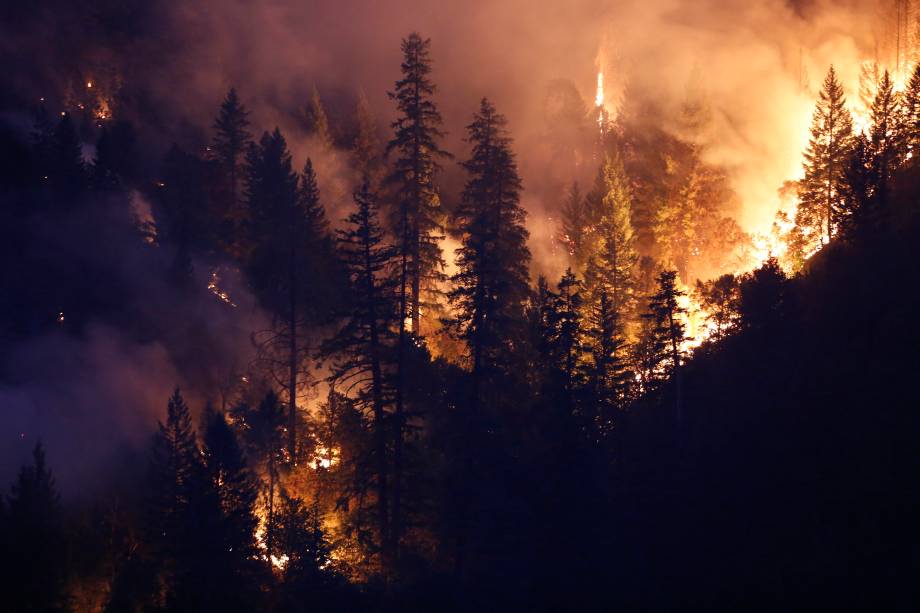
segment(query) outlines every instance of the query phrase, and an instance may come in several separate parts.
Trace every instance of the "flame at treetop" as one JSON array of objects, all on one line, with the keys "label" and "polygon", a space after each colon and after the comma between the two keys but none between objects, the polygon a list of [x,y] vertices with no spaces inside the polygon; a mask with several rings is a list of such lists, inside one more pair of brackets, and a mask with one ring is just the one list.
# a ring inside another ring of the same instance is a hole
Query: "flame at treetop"
[{"label": "flame at treetop", "polygon": [[599,107],[603,107],[604,103],[604,76],[603,71],[599,71],[597,75],[597,84],[595,100],[595,106]]}]

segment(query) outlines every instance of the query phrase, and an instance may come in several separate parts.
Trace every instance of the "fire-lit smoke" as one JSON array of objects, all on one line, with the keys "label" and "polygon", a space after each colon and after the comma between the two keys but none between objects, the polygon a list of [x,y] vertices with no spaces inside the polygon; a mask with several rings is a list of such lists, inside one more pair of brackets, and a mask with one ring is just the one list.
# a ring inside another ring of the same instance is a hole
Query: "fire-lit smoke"
[{"label": "fire-lit smoke", "polygon": [[[576,0],[569,2],[442,3],[434,13],[420,0],[400,0],[383,4],[355,0],[326,4],[274,0],[258,3],[230,0],[195,3],[179,10],[165,5],[140,11],[148,26],[143,43],[161,58],[153,66],[97,49],[98,41],[85,41],[82,84],[98,86],[88,66],[122,63],[119,77],[128,91],[144,90],[163,121],[158,130],[164,139],[181,142],[204,137],[217,105],[228,87],[235,85],[252,111],[255,130],[280,127],[288,134],[298,165],[310,154],[332,209],[348,204],[353,179],[338,159],[312,147],[303,130],[303,114],[314,83],[321,93],[340,144],[348,144],[343,126],[353,111],[357,90],[363,88],[384,129],[393,118],[393,105],[385,96],[398,74],[400,38],[414,29],[433,39],[434,77],[448,134],[447,148],[463,156],[463,128],[481,96],[489,96],[508,117],[517,143],[524,182],[542,208],[555,210],[560,191],[539,152],[546,129],[543,111],[546,84],[555,79],[569,79],[581,92],[588,107],[592,97],[613,116],[627,82],[661,108],[659,120],[667,124],[682,99],[687,81],[696,65],[712,108],[713,124],[708,159],[727,165],[743,203],[739,221],[746,230],[767,233],[778,205],[776,192],[783,181],[797,176],[814,96],[828,65],[835,63],[855,104],[860,63],[867,59],[904,67],[909,53],[890,49],[893,0],[766,0],[758,3],[745,0]],[[447,165],[442,194],[448,207],[456,198],[462,179],[455,165]],[[48,31],[63,27],[48,16]]]},{"label": "fire-lit smoke", "polygon": [[[779,187],[799,175],[816,93],[829,65],[837,67],[859,127],[867,120],[858,110],[860,71],[866,61],[893,68],[896,82],[902,82],[911,58],[906,44],[891,48],[891,0],[578,0],[567,1],[441,2],[435,11],[425,0],[306,2],[295,0],[212,0],[183,4],[128,0],[119,17],[123,29],[104,36],[104,8],[67,3],[26,18],[0,40],[0,57],[11,86],[0,92],[2,112],[41,100],[54,114],[83,105],[100,123],[119,117],[134,120],[149,159],[157,158],[173,142],[203,152],[217,106],[232,85],[252,112],[252,132],[282,127],[299,167],[311,156],[331,219],[341,219],[349,207],[355,177],[347,162],[350,122],[358,89],[364,89],[385,138],[396,111],[386,94],[399,74],[399,40],[414,29],[432,39],[433,74],[447,134],[444,146],[462,160],[468,151],[463,132],[480,98],[487,95],[508,118],[524,183],[535,271],[557,278],[568,260],[554,229],[565,188],[574,180],[593,177],[595,160],[581,153],[564,165],[546,152],[553,146],[546,106],[548,83],[563,84],[589,115],[592,103],[614,117],[625,90],[638,97],[646,119],[677,131],[678,111],[693,73],[712,108],[703,156],[726,167],[742,203],[737,218],[744,229],[761,237],[760,257],[782,248],[770,239],[775,212],[784,205]],[[13,438],[31,435],[38,423],[64,424],[48,442],[53,461],[57,444],[67,447],[67,424],[90,424],[88,434],[77,428],[73,443],[97,449],[128,431],[148,432],[173,385],[197,378],[183,367],[197,356],[203,361],[215,355],[210,345],[188,346],[179,333],[162,343],[142,343],[100,326],[79,343],[54,336],[19,350],[26,357],[43,353],[69,357],[64,362],[38,365],[21,386],[1,391]],[[255,312],[245,293],[207,262],[196,281],[223,323],[232,331],[219,351],[245,356],[247,350],[245,317]],[[303,115],[314,84],[323,97],[336,145],[330,149],[308,137]],[[446,209],[454,207],[464,178],[457,164],[447,161],[438,185]],[[178,320],[197,311],[169,292],[163,302],[145,307]],[[149,210],[135,205],[136,217],[149,220]],[[84,39],[74,27],[89,25]],[[142,275],[129,281],[144,287]]]}]

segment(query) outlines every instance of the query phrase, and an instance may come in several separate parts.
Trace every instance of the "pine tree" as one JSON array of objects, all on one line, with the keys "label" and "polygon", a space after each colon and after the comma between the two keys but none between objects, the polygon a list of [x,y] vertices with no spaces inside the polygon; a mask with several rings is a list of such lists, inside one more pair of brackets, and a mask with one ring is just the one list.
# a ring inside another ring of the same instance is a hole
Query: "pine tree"
[{"label": "pine tree", "polygon": [[844,168],[852,147],[852,121],[842,87],[832,65],[826,77],[813,115],[809,143],[804,155],[804,178],[798,183],[799,201],[795,222],[807,236],[812,237],[820,244],[827,244],[836,233],[835,212],[841,205]]},{"label": "pine tree", "polygon": [[376,120],[372,112],[365,93],[362,88],[358,94],[354,118],[357,130],[352,146],[353,164],[360,174],[368,177],[372,188],[376,187],[382,170],[381,145],[378,134]]},{"label": "pine tree", "polygon": [[401,264],[400,308],[405,320],[411,321],[411,333],[421,335],[422,290],[433,291],[437,282],[441,279],[444,264],[439,243],[442,237],[440,203],[434,180],[440,168],[438,160],[449,156],[437,143],[444,135],[440,128],[442,119],[433,98],[436,88],[431,79],[430,39],[423,39],[415,32],[402,41],[403,62],[401,66],[402,78],[396,82],[394,90],[387,95],[396,102],[399,115],[392,125],[394,133],[386,148],[386,155],[397,153],[388,182],[398,190],[394,224],[399,241]]},{"label": "pine tree", "polygon": [[278,383],[288,394],[288,462],[298,462],[298,417],[297,398],[308,382],[309,373],[305,366],[309,350],[309,324],[324,319],[334,295],[334,257],[312,165],[308,159],[303,176],[299,177],[292,169],[291,157],[282,134],[277,128],[272,134],[264,133],[259,144],[249,149],[246,195],[249,212],[249,229],[252,248],[248,263],[249,278],[261,302],[273,315],[272,328],[256,336],[262,358]]},{"label": "pine tree", "polygon": [[634,175],[649,172],[634,160],[628,167],[634,196],[631,216],[637,236],[643,232],[642,227],[650,221],[655,243],[646,247],[649,252],[657,254],[658,259],[677,270],[680,278],[686,283],[713,270],[724,267],[729,263],[736,248],[745,242],[746,237],[732,217],[735,207],[739,202],[730,184],[728,173],[724,168],[705,162],[705,147],[699,142],[685,142],[662,135],[656,141],[653,158],[644,163],[662,167],[662,171],[637,181]]},{"label": "pine tree", "polygon": [[[401,66],[402,78],[396,81],[394,90],[387,95],[396,102],[398,115],[392,124],[393,136],[386,146],[385,155],[397,154],[386,182],[396,190],[395,206],[392,217],[399,250],[398,311],[398,344],[395,410],[394,473],[394,519],[396,523],[391,536],[394,546],[390,549],[398,549],[401,511],[402,451],[408,395],[410,344],[407,322],[411,324],[411,335],[420,336],[422,307],[435,308],[439,282],[443,279],[444,262],[439,244],[443,237],[439,197],[435,185],[435,177],[440,169],[438,160],[450,156],[437,145],[444,135],[440,128],[442,119],[434,100],[436,88],[431,79],[430,39],[423,39],[416,33],[411,33],[401,44],[403,59]],[[423,291],[428,297],[423,301]]]},{"label": "pine tree", "polygon": [[[339,610],[333,599],[334,576],[331,570],[331,545],[322,527],[319,507],[317,502],[309,506],[301,499],[282,491],[278,512],[275,518],[274,532],[277,536],[279,558],[285,560],[283,573],[282,598],[285,611],[316,610]],[[309,601],[309,608],[303,607]]]},{"label": "pine tree", "polygon": [[899,96],[894,90],[890,75],[886,69],[881,80],[871,110],[871,126],[869,136],[872,158],[875,206],[883,213],[887,208],[893,175],[903,159],[904,153],[903,130],[903,120]]},{"label": "pine tree", "polygon": [[589,255],[588,244],[589,235],[592,229],[590,226],[591,222],[585,199],[581,193],[577,183],[573,183],[570,188],[562,207],[561,214],[561,241],[565,244],[572,263],[578,271],[584,271]]},{"label": "pine tree", "polygon": [[359,408],[369,408],[373,416],[374,450],[377,484],[378,523],[379,539],[382,548],[391,548],[388,469],[388,408],[394,400],[393,377],[394,352],[396,340],[394,332],[398,324],[396,280],[393,274],[395,250],[384,244],[384,236],[378,220],[379,209],[375,195],[370,190],[367,178],[353,196],[358,209],[347,218],[349,228],[338,231],[339,250],[352,284],[354,297],[352,307],[343,326],[332,340],[324,345],[324,353],[336,356],[332,376],[336,382],[359,388],[356,404]]},{"label": "pine tree", "polygon": [[557,381],[553,386],[552,394],[567,417],[574,417],[578,410],[576,397],[582,386],[582,374],[581,363],[584,350],[582,335],[582,310],[583,306],[582,285],[571,269],[567,269],[557,285],[558,293],[554,293],[549,297],[553,303],[549,312],[546,343],[549,348],[548,357],[554,377]]},{"label": "pine tree", "polygon": [[843,236],[848,240],[864,235],[877,225],[877,217],[874,206],[873,165],[870,142],[865,134],[860,134],[857,138],[844,172],[844,183],[842,191],[842,205],[836,212],[837,218],[835,222],[841,229]]},{"label": "pine tree", "polygon": [[5,505],[0,504],[0,543],[3,547],[4,557],[0,582],[4,595],[4,606],[13,611],[69,611],[65,589],[67,573],[67,554],[62,526],[62,508],[54,477],[46,464],[44,449],[39,441],[33,449],[33,463],[22,467]]},{"label": "pine tree", "polygon": [[184,549],[190,527],[187,522],[189,510],[192,504],[193,492],[201,469],[200,456],[189,410],[177,387],[168,402],[166,423],[160,422],[154,441],[149,473],[150,485],[150,505],[154,542],[158,544],[167,555],[178,556]]},{"label": "pine tree", "polygon": [[174,608],[181,610],[200,610],[203,604],[224,611],[249,611],[258,607],[260,581],[264,566],[258,562],[255,538],[256,520],[254,506],[257,494],[255,484],[248,471],[234,435],[221,413],[216,413],[208,406],[203,417],[203,433],[201,449],[201,468],[194,483],[189,511],[189,523],[192,527],[186,541],[187,559],[179,559],[176,567],[184,572],[178,574],[173,598]]},{"label": "pine tree", "polygon": [[467,342],[472,371],[474,407],[479,404],[486,389],[498,390],[496,377],[510,376],[514,357],[514,339],[522,337],[524,302],[528,296],[528,269],[530,254],[527,244],[528,233],[524,225],[526,213],[519,203],[521,185],[504,117],[484,98],[469,127],[467,141],[472,145],[471,157],[462,164],[469,175],[455,221],[462,234],[462,245],[457,251],[457,273],[451,277],[453,287],[448,296],[458,316],[448,323],[454,334]]},{"label": "pine tree", "polygon": [[314,83],[312,90],[311,98],[306,110],[307,125],[308,133],[312,135],[323,150],[328,151],[334,147],[334,140],[331,133],[327,115],[318,90]]},{"label": "pine tree", "polygon": [[581,328],[581,314],[583,299],[581,295],[581,284],[570,268],[568,268],[558,284],[558,292],[559,307],[557,311],[557,321],[560,346],[562,350],[562,364],[566,382],[566,389],[569,394],[573,394],[577,383],[578,368],[580,356],[582,351]]},{"label": "pine tree", "polygon": [[156,557],[163,567],[161,572],[167,587],[167,607],[179,610],[201,600],[197,585],[202,579],[200,556],[207,555],[200,550],[202,525],[211,526],[210,518],[205,511],[206,497],[203,490],[204,478],[200,453],[188,408],[177,387],[168,403],[166,424],[160,422],[158,431],[154,437],[153,452],[149,468],[149,539]]},{"label": "pine tree", "polygon": [[246,152],[251,142],[251,135],[249,131],[249,112],[240,101],[235,88],[231,88],[221,105],[218,115],[213,125],[214,133],[210,149],[212,159],[217,163],[227,196],[223,209],[223,213],[235,227],[241,224],[244,212],[240,202],[240,184],[245,171],[243,167]]},{"label": "pine tree", "polygon": [[654,373],[666,372],[673,380],[675,388],[676,418],[679,426],[683,417],[681,347],[685,339],[685,327],[680,317],[687,311],[680,305],[680,298],[685,295],[677,287],[677,271],[665,270],[657,276],[658,290],[649,300],[648,310],[642,317],[650,322],[650,352]]},{"label": "pine tree", "polygon": [[858,82],[858,90],[860,102],[862,108],[866,114],[870,114],[875,99],[878,93],[880,84],[882,77],[878,61],[866,61],[861,64]]},{"label": "pine tree", "polygon": [[614,310],[624,319],[634,307],[635,278],[638,260],[631,220],[631,194],[626,175],[618,154],[607,157],[598,178],[597,191],[603,194],[598,203],[596,236],[597,240],[596,250],[588,262],[585,278],[592,302],[596,302],[602,292],[607,294]]},{"label": "pine tree", "polygon": [[531,376],[531,381],[533,388],[538,389],[547,385],[550,378],[551,367],[555,363],[553,338],[555,333],[555,324],[557,320],[556,309],[558,305],[558,295],[550,289],[546,278],[542,274],[537,281],[536,291],[532,295],[526,309],[529,334],[531,360],[527,369]]},{"label": "pine tree", "polygon": [[626,337],[624,331],[623,317],[606,290],[602,288],[589,313],[586,324],[586,345],[590,358],[587,368],[587,377],[595,408],[592,425],[600,437],[608,436],[615,425],[617,411],[624,409],[630,397],[630,385],[632,375],[628,366]]},{"label": "pine tree", "polygon": [[258,523],[255,513],[255,505],[258,493],[254,477],[250,471],[235,435],[222,412],[208,411],[206,415],[201,454],[203,459],[204,471],[210,487],[217,494],[221,517],[222,550],[231,554],[234,570],[241,575],[247,572],[247,563],[256,556],[257,550],[254,534]]},{"label": "pine tree", "polygon": [[916,64],[912,73],[911,78],[903,95],[903,116],[904,142],[905,148],[911,159],[920,154],[920,109],[920,64]]},{"label": "pine tree", "polygon": [[245,404],[235,407],[233,414],[248,456],[253,462],[262,464],[268,477],[268,487],[265,493],[267,516],[265,524],[265,543],[266,553],[269,557],[275,552],[273,529],[274,529],[275,495],[278,477],[278,460],[281,455],[285,421],[284,410],[277,396],[273,391],[269,391],[256,408]]}]

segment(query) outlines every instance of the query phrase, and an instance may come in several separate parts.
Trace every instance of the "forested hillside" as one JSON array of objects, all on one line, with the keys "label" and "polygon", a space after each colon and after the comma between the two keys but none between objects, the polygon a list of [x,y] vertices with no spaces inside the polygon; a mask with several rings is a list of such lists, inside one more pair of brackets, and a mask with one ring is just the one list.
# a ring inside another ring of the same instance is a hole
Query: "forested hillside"
[{"label": "forested hillside", "polygon": [[[392,57],[361,60],[388,69],[385,90],[324,88],[323,73],[265,76],[228,63],[217,76],[168,61],[231,52],[193,35],[216,21],[159,3],[68,7],[54,1],[40,10],[8,9],[16,42],[71,21],[86,25],[96,38],[59,36],[34,67],[13,44],[0,45],[15,87],[0,96],[0,475],[12,485],[0,495],[0,588],[4,610],[97,612],[316,611],[911,610],[919,550],[912,523],[919,507],[916,403],[920,212],[920,37],[905,34],[910,7],[897,2],[896,62],[873,61],[821,66],[823,79],[809,83],[800,47],[796,99],[806,99],[812,121],[792,162],[799,172],[751,203],[750,160],[735,160],[730,151],[768,148],[773,125],[752,145],[732,109],[706,95],[718,80],[694,66],[675,95],[654,72],[630,69],[599,52],[593,106],[567,77],[541,83],[540,122],[519,98],[493,95],[485,80],[440,71],[465,50],[413,32],[393,41]],[[811,24],[805,4],[774,2],[784,19]],[[309,48],[312,68],[355,58]],[[253,12],[261,25],[305,10],[283,4],[290,12]],[[756,207],[769,210],[768,227],[751,222]],[[191,77],[152,89],[170,71]]]}]

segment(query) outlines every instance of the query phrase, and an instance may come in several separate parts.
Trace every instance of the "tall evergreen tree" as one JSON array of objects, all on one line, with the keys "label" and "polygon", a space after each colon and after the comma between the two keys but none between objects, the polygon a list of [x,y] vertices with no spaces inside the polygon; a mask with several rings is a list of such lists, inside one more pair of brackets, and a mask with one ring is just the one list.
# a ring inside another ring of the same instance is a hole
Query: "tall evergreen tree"
[{"label": "tall evergreen tree", "polygon": [[858,236],[863,236],[877,225],[877,217],[875,213],[874,188],[873,176],[874,172],[871,145],[866,134],[860,134],[855,140],[854,146],[844,172],[844,184],[842,192],[842,205],[836,212],[837,217],[836,222],[845,238],[850,241]]},{"label": "tall evergreen tree", "polygon": [[358,94],[354,118],[357,130],[352,146],[353,164],[362,176],[368,176],[372,188],[376,188],[382,168],[381,145],[377,129],[377,124],[365,92],[361,89]]},{"label": "tall evergreen tree", "polygon": [[402,270],[400,282],[401,310],[411,325],[412,334],[420,335],[420,329],[423,289],[431,290],[442,275],[443,260],[439,243],[442,237],[440,203],[435,184],[435,176],[440,169],[438,160],[449,156],[437,143],[444,135],[440,128],[442,120],[434,100],[436,89],[431,77],[430,39],[422,39],[418,33],[411,33],[402,43],[403,61],[401,65],[402,78],[396,81],[394,90],[388,94],[397,104],[398,116],[392,125],[394,133],[386,148],[387,155],[397,153],[388,181],[397,191],[394,225],[398,236]]},{"label": "tall evergreen tree", "polygon": [[241,224],[244,212],[240,202],[240,187],[244,174],[244,166],[246,152],[251,142],[251,135],[249,131],[249,112],[240,101],[235,88],[231,88],[222,103],[213,126],[214,134],[210,148],[212,159],[217,163],[227,196],[222,213],[234,227]]},{"label": "tall evergreen tree", "polygon": [[55,479],[47,466],[43,447],[40,442],[34,447],[32,464],[22,467],[5,505],[0,504],[0,544],[3,548],[4,560],[0,568],[3,572],[0,581],[4,595],[4,605],[12,611],[35,612],[69,611],[65,586],[67,571],[67,554],[62,526],[63,514]]},{"label": "tall evergreen tree", "polygon": [[260,354],[280,387],[286,391],[288,404],[288,462],[298,462],[298,416],[297,398],[308,383],[308,370],[305,366],[309,350],[309,325],[324,318],[334,293],[334,256],[314,174],[309,159],[302,177],[292,170],[291,157],[281,132],[277,129],[271,134],[265,133],[258,144],[249,149],[246,194],[249,212],[249,227],[252,250],[248,263],[249,278],[261,302],[273,315],[272,328],[257,337]]},{"label": "tall evergreen tree", "polygon": [[798,184],[799,202],[795,222],[812,241],[822,245],[828,243],[838,230],[835,224],[835,211],[841,207],[845,165],[852,148],[852,119],[846,105],[846,97],[832,65],[824,81],[812,119],[809,143],[804,155],[804,177]]},{"label": "tall evergreen tree", "polygon": [[316,140],[323,150],[331,150],[334,145],[334,141],[329,124],[327,115],[318,90],[314,83],[312,90],[311,98],[306,110],[307,126],[308,131]]},{"label": "tall evergreen tree", "polygon": [[321,525],[321,516],[318,504],[307,505],[303,500],[282,491],[274,531],[277,536],[278,556],[285,561],[283,571],[283,583],[280,589],[284,611],[336,610],[340,607],[333,601],[334,575],[331,569],[331,544]]},{"label": "tall evergreen tree", "polygon": [[168,402],[166,423],[160,422],[154,441],[149,473],[153,537],[167,555],[178,555],[189,536],[187,532],[190,527],[186,523],[195,485],[201,469],[199,450],[189,410],[177,387]]},{"label": "tall evergreen tree", "polygon": [[914,68],[903,96],[903,123],[905,147],[912,159],[920,154],[920,62]]},{"label": "tall evergreen tree", "polygon": [[679,426],[682,422],[683,416],[681,353],[681,346],[685,339],[685,326],[680,317],[687,311],[680,304],[680,299],[684,294],[677,288],[677,272],[672,270],[664,270],[657,277],[658,291],[650,297],[647,311],[643,316],[651,325],[649,330],[651,338],[649,347],[653,368],[653,376],[665,373],[674,380],[676,417]]},{"label": "tall evergreen tree", "polygon": [[549,381],[549,372],[554,361],[553,354],[555,347],[552,342],[555,330],[556,314],[556,308],[558,304],[558,295],[551,290],[545,276],[539,275],[536,287],[530,298],[527,308],[527,321],[529,330],[530,354],[531,360],[527,368],[534,389],[538,389]]},{"label": "tall evergreen tree", "polygon": [[598,203],[596,239],[596,252],[589,258],[585,275],[586,285],[591,293],[592,303],[596,302],[602,292],[606,293],[613,309],[617,311],[622,324],[634,307],[635,278],[638,260],[631,220],[631,193],[626,175],[618,154],[607,157],[598,177],[598,183],[595,190],[603,194]]},{"label": "tall evergreen tree", "polygon": [[376,474],[379,542],[387,555],[392,553],[389,500],[388,408],[394,401],[393,377],[396,338],[395,331],[398,325],[397,294],[397,280],[394,275],[395,250],[384,243],[384,236],[378,220],[379,210],[375,194],[371,192],[366,177],[361,187],[353,196],[358,209],[348,217],[348,228],[338,231],[339,250],[353,287],[353,303],[344,325],[324,347],[324,353],[336,355],[332,376],[337,383],[346,385],[348,389],[359,388],[356,404],[359,408],[368,408],[373,416],[374,448]]},{"label": "tall evergreen tree", "polygon": [[520,369],[525,328],[524,307],[529,296],[528,273],[530,254],[526,244],[528,233],[524,225],[526,213],[519,203],[521,186],[504,117],[484,98],[467,131],[472,151],[469,159],[463,163],[468,177],[454,222],[461,233],[461,247],[456,250],[457,272],[451,278],[453,286],[448,295],[456,316],[444,322],[455,338],[465,342],[470,366],[469,404],[457,425],[464,446],[459,449],[460,483],[453,513],[456,518],[454,569],[464,573],[471,542],[481,541],[488,532],[470,524],[482,515],[476,512],[475,491],[490,491],[489,476],[483,473],[485,464],[482,458],[488,453],[488,440],[484,436],[485,424],[500,406],[507,406],[514,392],[512,385],[524,381]]},{"label": "tall evergreen tree", "polygon": [[880,212],[886,211],[890,196],[891,184],[894,172],[902,162],[905,151],[903,135],[903,117],[898,93],[894,91],[894,87],[887,69],[883,74],[871,110],[871,122],[869,141],[871,147],[875,205]]},{"label": "tall evergreen tree", "polygon": [[166,423],[161,422],[154,438],[153,451],[149,468],[149,500],[148,504],[150,539],[155,554],[165,566],[162,570],[167,588],[167,607],[178,611],[199,599],[196,583],[201,577],[198,561],[202,552],[197,550],[204,502],[201,488],[204,482],[200,453],[188,408],[177,387],[168,403]]},{"label": "tall evergreen tree", "polygon": [[587,367],[587,378],[594,406],[594,415],[591,416],[593,428],[600,437],[608,436],[616,423],[617,411],[623,409],[630,397],[630,385],[632,378],[627,359],[627,342],[621,313],[610,298],[606,289],[602,288],[588,315],[586,325],[586,346],[590,358]]},{"label": "tall evergreen tree", "polygon": [[211,489],[216,493],[221,514],[221,530],[222,550],[230,554],[232,568],[238,575],[245,575],[249,570],[250,562],[257,554],[255,535],[258,521],[254,511],[258,494],[257,487],[235,435],[222,412],[207,411],[205,418],[205,424],[201,452],[205,474]]},{"label": "tall evergreen tree", "polygon": [[278,477],[278,462],[283,446],[284,427],[286,423],[284,410],[277,396],[273,391],[269,391],[257,406],[241,405],[232,410],[234,417],[249,458],[263,466],[268,479],[267,489],[264,493],[266,514],[264,544],[269,558],[274,552],[274,520],[276,492]]},{"label": "tall evergreen tree", "polygon": [[566,245],[571,261],[577,271],[583,272],[589,256],[589,235],[591,231],[591,221],[584,196],[582,195],[577,183],[573,183],[568,192],[561,211],[561,241]]},{"label": "tall evergreen tree", "polygon": [[449,322],[454,333],[467,342],[474,384],[474,403],[480,402],[482,392],[492,386],[494,376],[509,375],[514,353],[514,339],[521,337],[524,302],[528,295],[528,267],[531,255],[526,244],[528,233],[524,225],[526,213],[519,203],[521,185],[504,118],[487,99],[483,99],[473,121],[467,128],[472,150],[470,158],[462,164],[469,175],[455,221],[462,234],[462,245],[457,251],[458,272],[452,277],[453,288],[448,294],[458,316]]},{"label": "tall evergreen tree", "polygon": [[558,293],[554,296],[556,304],[552,312],[550,345],[553,347],[551,359],[560,380],[558,394],[566,416],[573,416],[577,410],[576,396],[581,387],[581,360],[584,349],[582,335],[582,285],[571,269],[567,269],[557,285]]},{"label": "tall evergreen tree", "polygon": [[442,119],[434,100],[436,87],[431,79],[430,39],[422,39],[418,33],[411,33],[401,44],[403,58],[401,69],[402,76],[388,95],[397,105],[398,117],[392,124],[393,136],[386,146],[386,156],[396,155],[387,183],[396,190],[392,222],[397,238],[400,263],[398,285],[398,343],[395,409],[394,474],[395,487],[394,514],[397,524],[393,532],[398,545],[401,513],[399,495],[402,478],[402,450],[408,395],[410,344],[407,323],[411,325],[411,335],[420,336],[422,307],[436,307],[435,298],[423,300],[423,292],[430,296],[438,293],[438,284],[443,278],[444,263],[440,246],[443,236],[440,200],[435,184],[435,177],[440,169],[439,159],[449,157],[448,153],[441,149],[438,142],[444,135],[440,128]]}]

